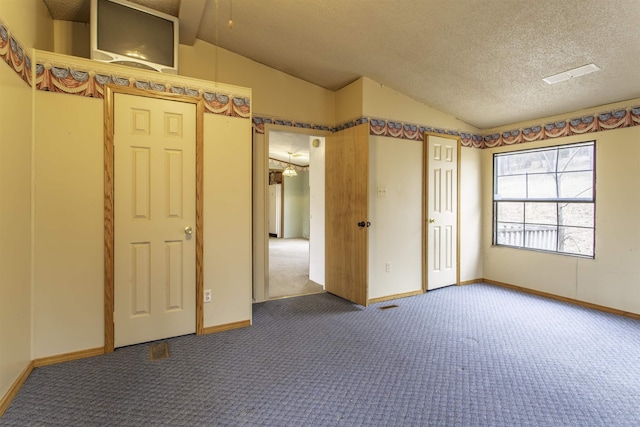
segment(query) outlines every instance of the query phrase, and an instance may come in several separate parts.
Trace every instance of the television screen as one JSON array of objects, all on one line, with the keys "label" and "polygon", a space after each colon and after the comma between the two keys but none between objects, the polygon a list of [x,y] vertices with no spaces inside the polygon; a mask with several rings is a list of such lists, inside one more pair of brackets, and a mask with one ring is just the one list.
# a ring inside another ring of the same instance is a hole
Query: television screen
[{"label": "television screen", "polygon": [[120,0],[92,0],[92,14],[91,25],[92,41],[91,54],[94,59],[177,74],[178,18]]}]

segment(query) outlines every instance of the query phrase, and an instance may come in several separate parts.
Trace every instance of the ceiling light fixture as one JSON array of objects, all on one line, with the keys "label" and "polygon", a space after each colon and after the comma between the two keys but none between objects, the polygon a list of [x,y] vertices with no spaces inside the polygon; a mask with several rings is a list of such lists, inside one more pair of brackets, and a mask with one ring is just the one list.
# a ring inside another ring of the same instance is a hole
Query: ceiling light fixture
[{"label": "ceiling light fixture", "polygon": [[291,152],[288,152],[289,156],[289,165],[285,168],[283,172],[283,176],[288,177],[292,177],[297,176],[297,172],[293,169],[291,162]]},{"label": "ceiling light fixture", "polygon": [[592,73],[601,69],[596,65],[592,63],[579,67],[560,73],[541,79],[546,83],[549,84],[554,84],[577,77]]}]

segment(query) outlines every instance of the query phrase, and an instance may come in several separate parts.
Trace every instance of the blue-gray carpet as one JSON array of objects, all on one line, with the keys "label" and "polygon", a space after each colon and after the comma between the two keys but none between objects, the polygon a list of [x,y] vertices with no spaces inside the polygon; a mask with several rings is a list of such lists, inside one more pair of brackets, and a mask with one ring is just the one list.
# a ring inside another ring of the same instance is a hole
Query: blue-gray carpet
[{"label": "blue-gray carpet", "polygon": [[[3,417],[0,426],[52,425],[67,426],[215,425],[220,426],[640,426],[640,322],[494,286],[479,284],[461,287],[449,287],[418,296],[361,308],[327,293],[255,304],[253,327],[200,337],[186,336],[169,340],[170,358],[150,362],[148,345],[127,346],[108,355],[35,369]],[[394,303],[398,308],[379,309]]]}]

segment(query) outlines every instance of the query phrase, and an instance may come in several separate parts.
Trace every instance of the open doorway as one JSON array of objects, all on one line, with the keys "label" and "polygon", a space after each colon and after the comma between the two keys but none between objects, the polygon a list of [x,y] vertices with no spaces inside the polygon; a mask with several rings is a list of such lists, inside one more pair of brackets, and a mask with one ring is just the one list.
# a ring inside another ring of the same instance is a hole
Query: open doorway
[{"label": "open doorway", "polygon": [[307,133],[271,129],[267,130],[268,158],[268,195],[267,200],[268,256],[267,295],[269,299],[273,299],[324,292],[324,137]]}]

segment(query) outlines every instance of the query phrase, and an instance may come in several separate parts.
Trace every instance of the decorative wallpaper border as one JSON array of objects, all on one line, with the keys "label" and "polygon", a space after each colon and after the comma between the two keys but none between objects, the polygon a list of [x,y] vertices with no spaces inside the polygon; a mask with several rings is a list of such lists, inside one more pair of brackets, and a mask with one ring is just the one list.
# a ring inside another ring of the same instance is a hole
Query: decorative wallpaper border
[{"label": "decorative wallpaper border", "polygon": [[[336,126],[331,126],[265,116],[252,118],[252,126],[259,133],[264,133],[264,124],[273,124],[334,132],[369,122],[370,135],[412,140],[420,140],[424,131],[459,136],[464,147],[489,148],[610,130],[640,125],[640,106],[630,106],[625,108],[609,111],[506,131],[478,135],[470,133],[418,124],[373,117],[363,117],[340,124]],[[204,100],[206,112],[216,114],[244,118],[251,118],[250,98],[221,92],[213,92],[202,89],[179,86],[132,76],[124,77],[97,70],[79,69],[63,64],[36,63],[36,81],[32,82],[32,60],[21,44],[10,32],[5,23],[0,20],[0,57],[30,86],[36,85],[36,89],[41,90],[102,99],[104,95],[104,85],[112,83],[118,85],[198,97]]]},{"label": "decorative wallpaper border", "polygon": [[480,135],[459,131],[373,117],[363,117],[343,123],[334,127],[267,117],[253,117],[253,127],[259,133],[264,133],[264,125],[272,123],[287,126],[326,130],[335,132],[369,122],[370,135],[421,141],[424,132],[432,132],[438,134],[459,136],[463,147],[488,148],[545,140],[562,137],[610,130],[640,125],[640,106],[633,106],[575,118],[557,121],[550,123],[530,126],[523,128]]},{"label": "decorative wallpaper border", "polygon": [[0,20],[0,57],[30,86],[40,90],[101,99],[104,98],[104,86],[110,84],[184,95],[204,99],[205,112],[233,117],[250,118],[251,114],[250,98],[222,92],[215,92],[204,89],[175,85],[160,81],[161,77],[156,81],[134,76],[115,75],[108,71],[80,67],[76,68],[67,64],[52,64],[45,62],[47,55],[42,55],[45,59],[44,63],[37,62],[35,82],[32,82],[31,58],[26,54],[24,48],[11,34],[5,23]]},{"label": "decorative wallpaper border", "polygon": [[487,134],[483,136],[482,145],[477,148],[488,148],[537,141],[582,134],[592,133],[640,125],[640,106],[634,106],[615,110],[569,119],[517,129]]},{"label": "decorative wallpaper border", "polygon": [[294,127],[335,132],[363,124],[364,123],[369,123],[370,129],[370,135],[384,136],[402,139],[421,140],[424,132],[430,132],[439,133],[445,135],[453,135],[460,136],[462,141],[463,146],[472,146],[473,141],[476,145],[482,143],[482,136],[468,133],[461,133],[455,130],[451,130],[384,119],[371,117],[363,117],[343,123],[337,126],[333,126],[322,125],[305,122],[299,122],[292,120],[280,119],[264,116],[254,116],[252,117],[253,122],[253,126],[257,133],[265,133],[265,124],[273,124]]},{"label": "decorative wallpaper border", "polygon": [[25,51],[20,42],[11,35],[5,23],[0,20],[0,56],[27,84],[31,86],[31,59],[25,52]]},{"label": "decorative wallpaper border", "polygon": [[252,118],[252,126],[257,133],[264,134],[265,132],[265,125],[270,124],[292,127],[335,132],[335,131],[331,126],[298,121],[267,116],[258,116],[254,115]]},{"label": "decorative wallpaper border", "polygon": [[91,70],[81,70],[68,67],[55,66],[47,63],[43,64],[37,63],[36,68],[36,89],[40,90],[101,99],[104,97],[104,86],[109,84],[190,96],[197,98],[201,96],[204,100],[205,112],[236,117],[249,118],[251,113],[250,108],[250,99],[218,92],[212,92],[200,89],[160,82],[133,77],[123,77],[112,74]]}]

